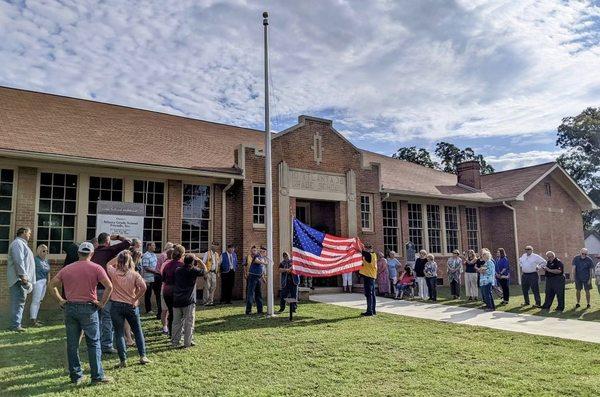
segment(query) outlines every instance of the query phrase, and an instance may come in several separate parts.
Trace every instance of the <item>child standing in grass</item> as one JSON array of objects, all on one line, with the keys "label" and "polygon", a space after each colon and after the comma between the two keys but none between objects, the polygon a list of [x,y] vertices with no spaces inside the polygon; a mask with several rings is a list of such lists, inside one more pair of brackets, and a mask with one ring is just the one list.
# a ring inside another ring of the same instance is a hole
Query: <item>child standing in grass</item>
[{"label": "child standing in grass", "polygon": [[428,253],[427,258],[427,262],[424,267],[424,272],[429,293],[429,300],[433,301],[437,301],[437,268],[438,270],[437,264],[435,261],[434,255]]}]

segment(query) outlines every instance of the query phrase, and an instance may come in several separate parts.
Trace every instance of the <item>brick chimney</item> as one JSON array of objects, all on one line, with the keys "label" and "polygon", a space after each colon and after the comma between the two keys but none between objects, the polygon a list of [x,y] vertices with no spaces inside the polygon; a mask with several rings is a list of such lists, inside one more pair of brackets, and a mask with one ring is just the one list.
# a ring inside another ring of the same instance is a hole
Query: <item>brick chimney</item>
[{"label": "brick chimney", "polygon": [[481,188],[481,168],[479,162],[476,160],[469,160],[461,163],[457,165],[457,174],[458,184],[464,185],[475,189],[480,190]]}]

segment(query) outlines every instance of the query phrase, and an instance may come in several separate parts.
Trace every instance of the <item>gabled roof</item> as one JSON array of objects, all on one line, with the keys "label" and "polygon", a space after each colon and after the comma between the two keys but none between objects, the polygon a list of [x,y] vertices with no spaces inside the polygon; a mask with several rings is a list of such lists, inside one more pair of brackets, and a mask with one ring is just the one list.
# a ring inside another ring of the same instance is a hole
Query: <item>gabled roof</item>
[{"label": "gabled roof", "polygon": [[209,173],[241,174],[240,170],[234,168],[234,150],[242,143],[262,148],[264,133],[260,131],[121,106],[36,92],[0,87],[0,152],[42,153],[60,157],[97,159],[104,161],[145,165],[151,165]]},{"label": "gabled roof", "polygon": [[522,193],[536,181],[542,177],[557,164],[554,162],[541,164],[483,175],[482,174],[481,181],[482,190],[486,192],[492,199],[513,199],[517,197]]},{"label": "gabled roof", "polygon": [[554,162],[493,173],[481,176],[481,190],[473,189],[467,186],[459,185],[456,174],[447,173],[405,161],[363,150],[363,163],[367,165],[372,162],[381,163],[381,188],[383,192],[400,195],[429,197],[468,201],[489,202],[497,202],[517,200],[523,200],[526,193],[544,178],[551,174],[569,193],[577,201],[581,208],[587,210],[597,208],[586,194],[559,165]]},{"label": "gabled roof", "polygon": [[600,240],[600,233],[599,233],[595,230],[585,230],[584,233],[584,239],[586,239],[591,236],[593,236],[598,240]]},{"label": "gabled roof", "polygon": [[457,175],[440,171],[395,158],[363,150],[363,163],[365,166],[372,163],[381,163],[381,185],[382,191],[395,194],[442,198],[472,201],[491,201],[491,197],[485,192],[457,185]]}]

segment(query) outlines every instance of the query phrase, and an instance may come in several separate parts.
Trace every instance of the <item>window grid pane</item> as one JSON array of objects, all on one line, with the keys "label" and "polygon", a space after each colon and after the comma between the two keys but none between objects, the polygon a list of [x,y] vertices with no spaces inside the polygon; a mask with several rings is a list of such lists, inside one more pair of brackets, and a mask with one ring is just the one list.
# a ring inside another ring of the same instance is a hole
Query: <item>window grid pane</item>
[{"label": "window grid pane", "polygon": [[258,225],[265,225],[266,196],[265,186],[253,186],[253,224]]},{"label": "window grid pane", "polygon": [[44,244],[48,246],[50,254],[60,254],[67,245],[74,242],[75,232],[76,205],[77,191],[77,176],[70,174],[46,173],[41,173],[40,178],[40,190],[38,220],[37,231],[37,244]]},{"label": "window grid pane", "polygon": [[184,184],[183,189],[183,214],[181,236],[182,245],[190,252],[204,252],[208,250],[209,241],[210,219],[210,187],[205,185],[198,185]]},{"label": "window grid pane", "polygon": [[0,172],[0,254],[7,254],[10,240],[10,231],[12,212],[13,191],[14,183],[14,171],[11,169],[1,169]]},{"label": "window grid pane", "polygon": [[398,207],[397,202],[389,201],[382,201],[383,221],[384,245],[384,252],[394,251],[397,253],[399,252],[398,247]]},{"label": "window grid pane", "polygon": [[466,208],[466,217],[467,237],[467,241],[468,249],[472,249],[477,252],[479,249],[478,223],[477,212],[477,208]]},{"label": "window grid pane", "polygon": [[408,212],[409,234],[409,240],[413,243],[414,247],[417,252],[424,249],[423,242],[423,234],[422,209],[420,204],[416,204],[408,203]]},{"label": "window grid pane", "polygon": [[446,252],[450,253],[455,250],[459,249],[459,240],[458,207],[445,207],[445,212],[446,246]]},{"label": "window grid pane", "polygon": [[123,181],[121,178],[99,177],[95,177],[91,176],[89,184],[87,226],[86,237],[88,240],[94,238],[96,234],[96,227],[97,201],[114,201],[123,202]]},{"label": "window grid pane", "polygon": [[361,195],[360,209],[361,211],[361,225],[362,229],[371,230],[372,226],[371,212],[372,210],[370,196],[368,195]]},{"label": "window grid pane", "polygon": [[[155,241],[157,251],[162,251],[163,239],[164,210],[165,192],[165,186],[164,182],[140,180],[134,180],[134,195],[133,202],[145,204],[146,211],[146,215],[144,219],[144,231],[143,241],[147,242],[151,241]],[[113,189],[118,189],[118,178],[114,185]]]},{"label": "window grid pane", "polygon": [[427,220],[428,234],[429,252],[436,253],[442,253],[441,234],[441,228],[440,205],[431,205],[427,204]]}]

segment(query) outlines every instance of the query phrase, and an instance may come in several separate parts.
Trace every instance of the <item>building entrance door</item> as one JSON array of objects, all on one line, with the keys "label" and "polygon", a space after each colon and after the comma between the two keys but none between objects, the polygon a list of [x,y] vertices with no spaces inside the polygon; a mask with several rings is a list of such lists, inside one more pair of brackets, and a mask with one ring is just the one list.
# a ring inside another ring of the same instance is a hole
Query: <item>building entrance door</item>
[{"label": "building entrance door", "polygon": [[[339,206],[339,202],[325,201],[302,201],[298,200],[296,203],[296,219],[308,225],[321,232],[336,235],[340,235],[340,231],[336,227],[336,213],[339,213],[339,208],[337,212],[335,207]],[[337,287],[341,286],[341,277],[335,276],[326,278],[313,278],[312,283],[312,287]]]}]

